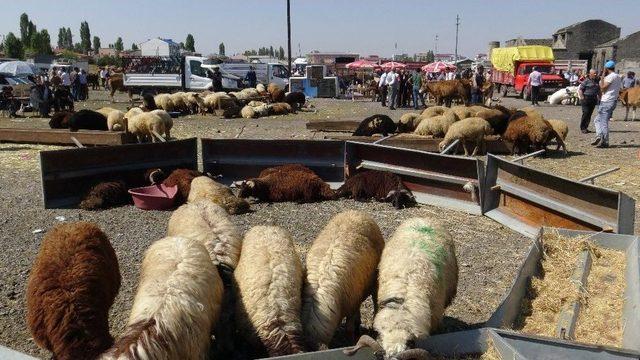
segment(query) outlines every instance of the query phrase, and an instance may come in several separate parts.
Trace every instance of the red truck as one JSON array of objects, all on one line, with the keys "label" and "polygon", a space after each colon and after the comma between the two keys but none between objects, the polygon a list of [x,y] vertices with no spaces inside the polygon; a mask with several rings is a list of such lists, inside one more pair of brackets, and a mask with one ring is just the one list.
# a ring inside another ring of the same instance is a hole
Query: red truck
[{"label": "red truck", "polygon": [[553,62],[554,58],[551,48],[543,46],[520,46],[514,47],[496,48],[492,49],[491,58],[493,69],[491,76],[491,80],[503,97],[508,95],[509,91],[514,91],[516,95],[528,100],[530,99],[530,88],[527,84],[529,75],[533,70],[534,65],[542,75],[543,84],[540,90],[540,95],[541,99],[564,87],[564,79],[555,73]]}]

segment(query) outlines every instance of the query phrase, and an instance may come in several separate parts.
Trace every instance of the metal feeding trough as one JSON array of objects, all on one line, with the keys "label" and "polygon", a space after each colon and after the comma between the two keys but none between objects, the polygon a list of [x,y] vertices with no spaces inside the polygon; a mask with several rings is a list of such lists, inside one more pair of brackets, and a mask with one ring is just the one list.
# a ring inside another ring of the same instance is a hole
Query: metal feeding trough
[{"label": "metal feeding trough", "polygon": [[42,181],[43,204],[45,208],[55,208],[72,206],[78,203],[90,186],[100,181],[106,181],[116,178],[131,176],[139,177],[141,173],[151,168],[162,168],[167,169],[184,168],[197,169],[197,138],[157,143],[136,144],[46,151],[40,152],[40,162]]},{"label": "metal feeding trough", "polygon": [[[562,236],[573,238],[586,235],[588,240],[599,247],[623,251],[626,255],[626,264],[625,277],[626,283],[622,321],[624,325],[622,347],[629,349],[640,350],[640,314],[638,310],[640,303],[640,238],[635,236],[560,229],[542,228],[527,254],[509,291],[487,323],[487,326],[503,328],[509,328],[513,326],[521,310],[521,304],[525,297],[530,278],[538,274],[540,270],[539,265],[542,255],[542,238],[545,232],[556,231]],[[557,335],[561,337],[572,338],[579,313],[575,308],[564,309],[561,314],[557,329]],[[588,275],[590,263],[581,258],[577,265],[576,274],[583,274],[583,280]]]},{"label": "metal feeding trough", "polygon": [[536,236],[541,226],[547,226],[579,230],[587,230],[611,232],[626,234],[633,234],[634,230],[635,200],[623,193],[568,179],[530,168],[489,154],[485,178],[483,211],[485,215],[518,232],[530,237]]},{"label": "metal feeding trough", "polygon": [[433,205],[463,211],[474,214],[481,214],[482,190],[484,175],[484,165],[482,161],[474,158],[438,154],[421,151],[405,149],[375,144],[352,142],[346,142],[345,149],[345,164],[347,177],[362,169],[387,171],[400,175],[404,183],[413,193],[418,203]]}]

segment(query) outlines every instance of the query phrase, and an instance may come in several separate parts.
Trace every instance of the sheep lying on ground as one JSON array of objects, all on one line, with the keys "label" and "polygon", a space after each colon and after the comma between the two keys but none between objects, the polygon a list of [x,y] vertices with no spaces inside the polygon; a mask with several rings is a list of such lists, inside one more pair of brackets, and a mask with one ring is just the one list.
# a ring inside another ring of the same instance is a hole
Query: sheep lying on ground
[{"label": "sheep lying on ground", "polygon": [[453,239],[447,230],[440,224],[429,218],[411,218],[403,222],[396,230],[391,238],[385,245],[379,265],[378,292],[378,311],[375,316],[373,325],[380,338],[381,346],[367,336],[362,337],[355,348],[345,352],[352,355],[362,346],[370,346],[377,350],[383,350],[386,359],[426,358],[426,350],[407,350],[416,339],[430,335],[440,325],[446,308],[453,300],[457,292],[458,268]]},{"label": "sheep lying on ground", "polygon": [[365,201],[372,198],[380,202],[391,202],[396,209],[404,208],[415,204],[415,199],[410,191],[404,185],[401,178],[398,175],[388,172],[368,170],[356,174],[348,178],[345,182],[336,192],[336,197],[347,197],[355,199],[357,201]]},{"label": "sheep lying on ground", "polygon": [[528,152],[531,146],[536,150],[545,149],[549,141],[554,138],[564,147],[564,143],[562,139],[554,130],[551,124],[542,118],[542,116],[534,112],[516,111],[509,121],[509,124],[503,136],[504,141],[511,147],[512,155],[516,153]]},{"label": "sheep lying on ground", "polygon": [[230,214],[242,214],[248,212],[250,208],[249,203],[245,200],[235,196],[229,187],[218,183],[206,176],[201,176],[193,179],[191,183],[191,188],[188,197],[188,202],[193,202],[199,199],[207,199],[212,202],[221,206]]},{"label": "sheep lying on ground", "polygon": [[279,103],[273,103],[269,105],[268,110],[268,115],[286,115],[295,111],[293,107],[287,103],[286,102],[283,102]]},{"label": "sheep lying on ground", "polygon": [[175,106],[173,102],[172,98],[170,94],[162,93],[164,94],[159,94],[154,97],[154,100],[156,104],[159,109],[162,109],[168,112],[171,112],[175,110]]},{"label": "sheep lying on ground", "polygon": [[85,210],[93,210],[102,209],[129,204],[131,201],[131,197],[128,193],[127,185],[122,181],[110,181],[106,182],[101,182],[91,188],[84,197],[82,201],[80,202],[79,207]]},{"label": "sheep lying on ground", "polygon": [[463,105],[459,105],[451,107],[451,110],[455,113],[458,120],[461,120],[469,117],[473,117],[472,111],[467,107]]},{"label": "sheep lying on ground", "polygon": [[165,122],[159,115],[152,112],[148,112],[140,114],[134,116],[128,120],[128,131],[136,136],[139,143],[143,142],[150,138],[153,143],[158,141],[153,133],[154,131],[158,134],[167,137]]},{"label": "sheep lying on ground", "polygon": [[86,109],[82,109],[77,112],[73,113],[69,118],[68,122],[70,131],[78,131],[79,129],[96,130],[108,130],[107,123],[107,118],[100,113],[95,111]]},{"label": "sheep lying on ground", "polygon": [[343,318],[347,318],[348,333],[353,337],[355,330],[359,329],[359,311],[361,303],[371,294],[375,284],[375,272],[385,243],[378,226],[371,217],[363,212],[350,210],[335,215],[314,241],[306,257],[306,278],[304,283],[302,317],[305,335],[310,349],[316,349],[323,344],[328,345]]},{"label": "sheep lying on ground", "polygon": [[54,359],[66,360],[79,359],[93,359],[113,345],[113,339],[109,333],[108,312],[119,290],[121,279],[116,255],[107,237],[96,225],[85,222],[76,222],[58,225],[48,232],[42,241],[39,252],[30,273],[26,293],[27,310],[26,322],[36,344],[52,352]]},{"label": "sheep lying on ground", "polygon": [[294,91],[289,93],[285,95],[284,102],[289,104],[293,109],[297,110],[301,108],[305,103],[306,99],[304,93],[298,91]]},{"label": "sheep lying on ground", "polygon": [[98,112],[105,116],[106,117],[113,111],[117,111],[117,109],[110,107],[103,107],[96,110],[96,112]]},{"label": "sheep lying on ground", "polygon": [[242,243],[240,232],[228,217],[226,210],[207,199],[199,199],[181,206],[173,212],[168,224],[167,235],[185,237],[199,242],[205,246],[213,263],[218,269],[224,280],[230,280],[230,276],[238,264]]},{"label": "sheep lying on ground", "polygon": [[167,237],[153,243],[147,250],[142,263],[139,283],[125,332],[105,355],[103,359],[205,359],[211,342],[210,332],[219,318],[223,293],[222,281],[204,246],[196,241],[179,237]]},{"label": "sheep lying on ground", "polygon": [[49,124],[50,128],[55,129],[69,128],[69,120],[70,118],[73,114],[73,112],[67,111],[61,111],[53,114],[52,115],[50,120],[48,124]]},{"label": "sheep lying on ground", "polygon": [[439,115],[429,118],[425,118],[421,121],[413,133],[424,136],[431,135],[435,137],[444,137],[448,130],[452,125],[458,121],[456,114],[452,110],[448,109],[446,110],[443,115]]},{"label": "sheep lying on ground", "polygon": [[257,226],[250,229],[245,236],[242,245],[242,251],[238,265],[234,273],[234,283],[238,297],[236,312],[236,322],[238,330],[244,335],[243,340],[259,349],[265,348],[269,356],[281,356],[303,352],[302,326],[300,318],[303,269],[298,255],[295,250],[291,236],[286,230],[273,226]]},{"label": "sheep lying on ground", "polygon": [[400,133],[405,133],[414,132],[417,127],[423,118],[420,114],[414,113],[407,113],[402,115],[397,125],[397,131]]},{"label": "sheep lying on ground", "polygon": [[198,113],[203,114],[206,112],[206,105],[202,97],[198,94],[193,92],[189,92],[184,94],[184,99],[188,109],[189,113],[194,114]]},{"label": "sheep lying on ground", "polygon": [[267,116],[269,115],[269,107],[266,103],[261,105],[255,106],[245,105],[241,110],[241,115],[242,117],[247,119],[256,118]]},{"label": "sheep lying on ground", "polygon": [[485,142],[484,135],[491,135],[493,131],[489,123],[484,119],[472,117],[457,122],[450,126],[444,139],[439,145],[440,151],[444,150],[447,146],[457,140],[461,141],[465,155],[469,156],[469,154],[466,144],[467,141],[475,142],[475,146],[471,156],[475,156],[479,149],[484,149]]},{"label": "sheep lying on ground", "polygon": [[355,136],[371,136],[379,133],[385,136],[395,132],[397,128],[397,126],[389,116],[380,114],[376,114],[365,119],[361,121],[359,125],[352,135]]},{"label": "sheep lying on ground", "polygon": [[334,199],[335,194],[328,184],[324,181],[312,171],[308,169],[304,170],[293,168],[285,169],[281,168],[276,171],[263,170],[269,174],[245,181],[240,186],[239,196],[243,198],[254,197],[263,202],[277,202],[294,201],[300,203]]}]

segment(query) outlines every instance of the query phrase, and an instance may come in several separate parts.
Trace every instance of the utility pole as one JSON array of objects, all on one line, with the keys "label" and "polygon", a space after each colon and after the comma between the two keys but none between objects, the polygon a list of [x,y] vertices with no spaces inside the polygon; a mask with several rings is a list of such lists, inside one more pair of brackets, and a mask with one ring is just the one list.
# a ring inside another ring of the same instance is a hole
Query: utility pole
[{"label": "utility pole", "polygon": [[435,37],[435,46],[434,61],[435,59],[435,55],[438,54],[438,34],[436,34]]},{"label": "utility pole", "polygon": [[458,53],[458,32],[460,23],[459,19],[460,21],[459,15],[456,15],[456,30],[455,49],[455,63],[454,63],[457,67]]},{"label": "utility pole", "polygon": [[291,74],[292,69],[291,52],[291,30],[290,9],[290,0],[287,0],[287,22],[288,42],[288,68]]}]

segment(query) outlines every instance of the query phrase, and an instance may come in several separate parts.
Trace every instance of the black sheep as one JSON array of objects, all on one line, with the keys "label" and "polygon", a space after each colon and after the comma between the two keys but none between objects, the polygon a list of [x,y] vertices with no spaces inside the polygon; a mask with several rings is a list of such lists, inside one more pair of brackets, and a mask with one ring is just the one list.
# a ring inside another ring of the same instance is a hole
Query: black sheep
[{"label": "black sheep", "polygon": [[416,201],[413,195],[404,185],[401,179],[398,175],[388,172],[370,170],[359,173],[347,179],[343,185],[336,191],[336,196],[351,198],[357,201],[366,201],[372,198],[380,202],[391,202],[395,208],[399,209],[415,205]]},{"label": "black sheep", "polygon": [[79,129],[96,130],[101,130],[108,131],[107,122],[107,118],[103,115],[95,111],[84,109],[73,114],[69,119],[69,127],[71,131],[78,131]]},{"label": "black sheep", "polygon": [[393,133],[397,130],[397,125],[389,116],[380,114],[376,114],[365,119],[359,124],[358,128],[354,131],[353,136],[371,136],[375,134],[380,133],[387,137],[389,133]]},{"label": "black sheep", "polygon": [[157,108],[153,95],[146,93],[143,96],[143,102],[141,107],[144,111],[148,112],[149,111],[156,110]]},{"label": "black sheep", "polygon": [[66,111],[60,111],[53,114],[49,122],[49,125],[51,129],[65,129],[69,128],[69,119],[73,113],[74,112]]},{"label": "black sheep", "polygon": [[306,98],[303,92],[295,91],[285,95],[284,100],[284,102],[288,103],[294,110],[298,110],[299,109],[305,104]]}]

